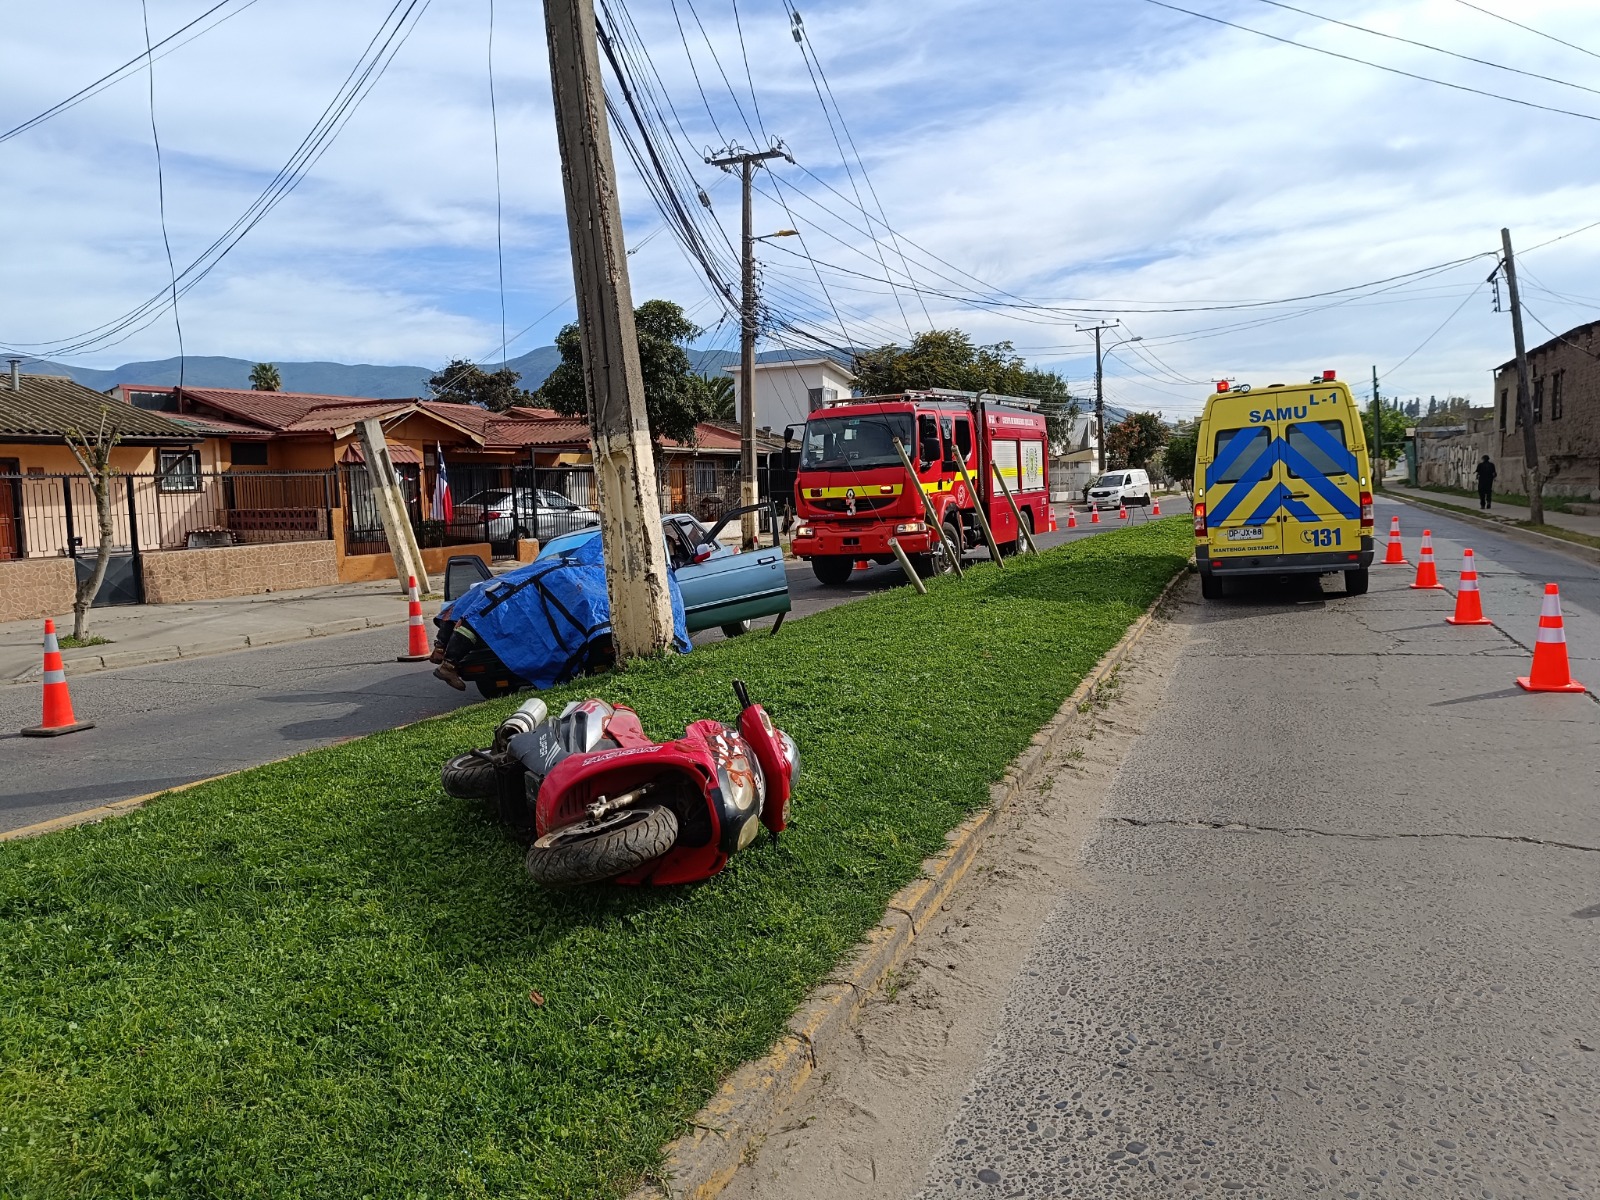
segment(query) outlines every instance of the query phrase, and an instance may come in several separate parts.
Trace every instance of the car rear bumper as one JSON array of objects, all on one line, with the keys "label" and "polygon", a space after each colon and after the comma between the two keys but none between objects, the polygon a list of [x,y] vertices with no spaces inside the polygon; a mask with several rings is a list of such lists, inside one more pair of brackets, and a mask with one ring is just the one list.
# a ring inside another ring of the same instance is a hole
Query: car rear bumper
[{"label": "car rear bumper", "polygon": [[1356,551],[1347,550],[1268,555],[1234,556],[1212,560],[1209,546],[1202,544],[1196,546],[1196,565],[1202,573],[1218,575],[1272,575],[1302,573],[1329,573],[1369,567],[1374,557],[1372,536],[1362,536],[1360,549]]}]

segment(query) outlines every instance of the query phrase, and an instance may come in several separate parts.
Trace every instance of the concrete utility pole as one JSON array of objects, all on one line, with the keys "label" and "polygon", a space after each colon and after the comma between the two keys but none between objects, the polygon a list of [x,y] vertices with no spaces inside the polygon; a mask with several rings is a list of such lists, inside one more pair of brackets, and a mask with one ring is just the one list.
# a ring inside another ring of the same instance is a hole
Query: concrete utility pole
[{"label": "concrete utility pole", "polygon": [[1517,411],[1522,425],[1525,469],[1525,485],[1528,497],[1531,523],[1543,525],[1542,484],[1532,403],[1532,397],[1519,293],[1509,228],[1502,228],[1502,243],[1512,319],[1518,376],[1518,398]]},{"label": "concrete utility pole", "polygon": [[[730,146],[722,157],[706,157],[706,163],[729,170],[736,164],[740,167],[742,186],[742,262],[740,391],[741,399],[741,506],[751,506],[758,502],[755,442],[755,393],[754,374],[757,325],[754,248],[757,239],[753,234],[752,182],[755,165],[769,159],[781,157],[794,162],[788,152],[780,147],[761,152],[745,152]],[[744,547],[751,550],[757,546],[757,515],[752,509],[743,515],[741,534]],[[783,231],[770,236],[787,236],[793,231]]]},{"label": "concrete utility pole", "polygon": [[1105,442],[1103,380],[1103,359],[1101,349],[1101,335],[1103,331],[1117,327],[1117,321],[1106,325],[1096,325],[1091,328],[1079,326],[1075,327],[1078,331],[1093,332],[1095,340],[1096,369],[1095,374],[1095,408],[1097,439],[1097,471],[1104,472],[1105,466]]},{"label": "concrete utility pole", "polygon": [[618,660],[655,654],[673,644],[673,621],[652,443],[649,431],[598,51],[593,0],[544,0],[553,93],[582,344],[583,369],[590,422],[614,644]]},{"label": "concrete utility pole", "polygon": [[1373,419],[1373,430],[1374,444],[1372,448],[1372,463],[1375,477],[1372,486],[1374,491],[1379,490],[1384,478],[1382,426],[1382,409],[1380,400],[1378,372],[1375,363],[1372,367],[1373,391],[1371,408]]}]

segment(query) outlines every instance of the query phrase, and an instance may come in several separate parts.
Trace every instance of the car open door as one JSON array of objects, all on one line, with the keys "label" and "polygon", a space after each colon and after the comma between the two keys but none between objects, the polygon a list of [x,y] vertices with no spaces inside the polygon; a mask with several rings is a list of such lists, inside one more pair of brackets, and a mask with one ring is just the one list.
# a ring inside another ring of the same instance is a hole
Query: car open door
[{"label": "car open door", "polygon": [[[763,616],[780,615],[789,612],[791,604],[780,539],[777,508],[770,498],[758,504],[726,510],[700,546],[694,548],[690,562],[676,569],[690,631],[734,625]],[[771,545],[747,551],[719,543],[718,536],[729,524],[740,520],[747,511],[766,511],[771,522]]]}]

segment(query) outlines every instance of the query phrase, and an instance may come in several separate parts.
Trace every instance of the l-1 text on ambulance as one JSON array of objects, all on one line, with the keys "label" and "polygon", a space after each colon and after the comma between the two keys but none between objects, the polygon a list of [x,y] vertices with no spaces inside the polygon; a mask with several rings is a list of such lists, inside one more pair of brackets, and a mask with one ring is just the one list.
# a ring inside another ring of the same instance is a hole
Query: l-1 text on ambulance
[{"label": "l-1 text on ambulance", "polygon": [[1366,593],[1373,554],[1373,511],[1369,458],[1359,413],[1347,386],[1330,370],[1306,385],[1272,385],[1259,391],[1222,382],[1208,399],[1199,425],[1194,496],[1195,555],[1205,598],[1220,598],[1233,577],[1343,572],[1347,595]]},{"label": "l-1 text on ambulance", "polygon": [[[981,507],[1004,554],[1019,540],[1018,521],[995,478],[995,468],[1003,476],[1030,534],[1050,528],[1047,424],[1033,400],[940,389],[835,401],[811,413],[805,424],[795,486],[797,516],[791,552],[811,562],[815,575],[825,585],[845,584],[858,561],[894,562],[888,539],[895,538],[922,574],[944,569],[940,541],[947,538],[963,551],[983,540],[975,512]],[[932,525],[894,445],[902,445],[936,517]],[[961,475],[964,464],[972,489]]]}]

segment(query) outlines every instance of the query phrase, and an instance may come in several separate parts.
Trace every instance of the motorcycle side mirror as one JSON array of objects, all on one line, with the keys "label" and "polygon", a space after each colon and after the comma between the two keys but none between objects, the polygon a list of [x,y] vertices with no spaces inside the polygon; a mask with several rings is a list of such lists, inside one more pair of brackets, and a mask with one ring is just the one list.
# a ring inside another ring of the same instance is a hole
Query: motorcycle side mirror
[{"label": "motorcycle side mirror", "polygon": [[715,551],[715,547],[710,544],[701,544],[695,551],[692,560],[694,564],[700,564],[709,560],[713,555]]}]

